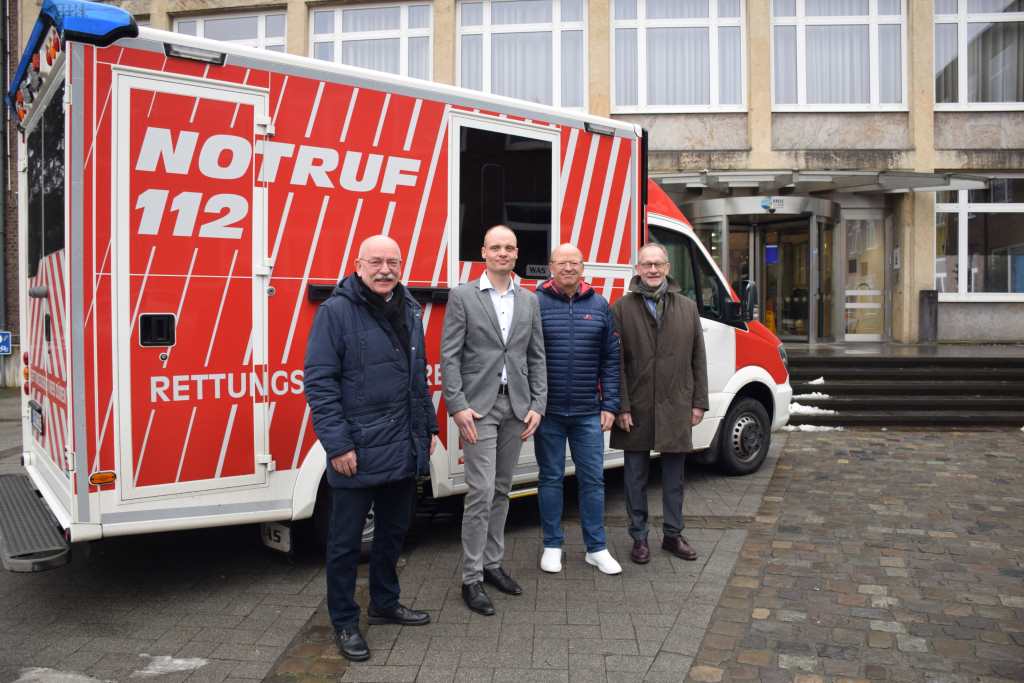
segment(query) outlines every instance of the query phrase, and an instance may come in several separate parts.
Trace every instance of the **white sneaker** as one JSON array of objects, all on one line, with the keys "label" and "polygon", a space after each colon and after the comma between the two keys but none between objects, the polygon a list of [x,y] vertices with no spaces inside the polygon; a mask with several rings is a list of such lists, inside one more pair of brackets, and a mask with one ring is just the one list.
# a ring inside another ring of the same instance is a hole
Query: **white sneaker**
[{"label": "white sneaker", "polygon": [[585,557],[586,563],[596,567],[604,574],[615,575],[622,573],[622,566],[613,558],[608,550],[604,549],[595,553],[587,553]]},{"label": "white sneaker", "polygon": [[549,548],[545,547],[540,562],[540,568],[544,571],[550,573],[559,573],[562,569],[562,548]]}]

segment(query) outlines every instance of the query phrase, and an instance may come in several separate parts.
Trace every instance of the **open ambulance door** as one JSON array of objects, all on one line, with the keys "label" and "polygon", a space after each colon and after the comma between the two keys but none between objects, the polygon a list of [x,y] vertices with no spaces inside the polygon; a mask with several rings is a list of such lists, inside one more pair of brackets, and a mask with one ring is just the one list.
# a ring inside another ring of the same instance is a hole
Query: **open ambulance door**
[{"label": "open ambulance door", "polygon": [[116,398],[115,427],[120,501],[141,501],[163,496],[263,485],[268,473],[266,355],[267,264],[265,238],[265,191],[256,184],[254,156],[269,121],[267,92],[240,84],[114,67],[112,87],[113,174],[115,223],[112,254]]}]

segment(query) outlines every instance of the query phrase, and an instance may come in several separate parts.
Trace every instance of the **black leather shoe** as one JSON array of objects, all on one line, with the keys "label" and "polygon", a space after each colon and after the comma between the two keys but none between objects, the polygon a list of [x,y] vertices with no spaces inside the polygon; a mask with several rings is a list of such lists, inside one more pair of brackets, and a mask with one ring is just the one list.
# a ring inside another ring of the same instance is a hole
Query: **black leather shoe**
[{"label": "black leather shoe", "polygon": [[365,661],[369,659],[370,655],[367,643],[361,634],[357,626],[336,630],[334,636],[335,642],[340,654],[350,661]]},{"label": "black leather shoe", "polygon": [[469,609],[481,615],[490,616],[495,614],[495,610],[480,581],[470,584],[464,584],[462,587],[462,596],[464,601]]},{"label": "black leather shoe", "polygon": [[517,596],[522,594],[522,587],[500,566],[493,569],[483,569],[483,581],[492,585],[502,592],[511,595]]},{"label": "black leather shoe", "polygon": [[378,609],[371,605],[368,610],[368,623],[372,625],[383,624],[396,624],[414,626],[427,624],[431,621],[431,617],[427,612],[414,610],[399,604],[395,607],[390,609]]}]

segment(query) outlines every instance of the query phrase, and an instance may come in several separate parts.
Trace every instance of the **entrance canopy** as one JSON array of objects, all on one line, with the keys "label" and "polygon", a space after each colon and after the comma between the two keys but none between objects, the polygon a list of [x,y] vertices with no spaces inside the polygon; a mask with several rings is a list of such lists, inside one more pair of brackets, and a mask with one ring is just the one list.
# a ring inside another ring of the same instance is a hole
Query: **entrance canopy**
[{"label": "entrance canopy", "polygon": [[935,173],[899,171],[700,171],[675,173],[655,178],[666,186],[681,185],[689,189],[705,189],[727,195],[740,188],[751,189],[760,194],[772,194],[784,189],[791,189],[794,194],[804,194],[824,192],[863,193],[902,193],[914,191],[934,192],[956,190],[980,190],[988,187],[988,177],[958,173]]}]

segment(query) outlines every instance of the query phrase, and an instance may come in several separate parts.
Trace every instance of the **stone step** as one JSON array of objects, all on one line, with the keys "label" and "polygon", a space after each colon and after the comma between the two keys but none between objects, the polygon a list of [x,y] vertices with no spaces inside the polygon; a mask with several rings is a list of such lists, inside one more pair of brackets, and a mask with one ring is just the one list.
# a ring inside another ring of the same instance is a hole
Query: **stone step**
[{"label": "stone step", "polygon": [[1024,396],[967,396],[954,394],[944,395],[905,395],[901,394],[883,395],[836,396],[825,392],[818,392],[828,394],[828,398],[805,398],[794,397],[793,401],[799,404],[844,412],[850,410],[928,410],[949,411],[968,410],[972,412],[987,411],[1024,411]]},{"label": "stone step", "polygon": [[897,381],[892,378],[887,379],[841,380],[827,380],[822,384],[811,384],[809,380],[790,380],[795,394],[818,392],[832,396],[875,395],[956,395],[965,397],[1024,396],[1024,383],[1013,381],[991,381],[985,380],[975,381],[925,380]]},{"label": "stone step", "polygon": [[937,428],[973,428],[1003,426],[1021,428],[1024,424],[1024,410],[1008,411],[982,411],[894,410],[847,410],[833,414],[806,414],[791,415],[789,424],[794,425],[851,426],[905,426]]}]

